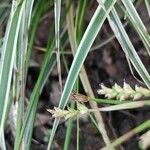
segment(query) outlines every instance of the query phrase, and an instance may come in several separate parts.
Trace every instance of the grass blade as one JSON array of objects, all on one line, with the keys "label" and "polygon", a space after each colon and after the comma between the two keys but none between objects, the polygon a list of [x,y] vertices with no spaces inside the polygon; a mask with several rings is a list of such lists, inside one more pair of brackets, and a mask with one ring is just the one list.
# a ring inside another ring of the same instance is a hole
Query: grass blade
[{"label": "grass blade", "polygon": [[[46,57],[41,71],[37,82],[30,98],[30,101],[26,115],[26,119],[23,125],[19,139],[19,140],[15,148],[15,150],[18,150],[21,143],[21,142],[23,135],[24,134],[29,136],[26,136],[31,138],[27,141],[31,141],[32,133],[34,122],[35,117],[36,113],[36,110],[38,102],[39,96],[41,92],[44,85],[45,81],[47,78],[53,67],[53,66],[56,62],[55,63],[56,58],[54,54],[52,58],[51,55],[48,54],[52,51],[52,48],[50,48],[45,57]],[[30,142],[27,147],[28,149],[30,144]],[[28,132],[29,131],[31,132]],[[26,134],[27,133],[29,134]]]},{"label": "grass blade", "polygon": [[57,66],[59,77],[60,90],[62,93],[62,85],[61,70],[60,55],[60,34],[59,36],[60,32],[60,20],[61,6],[61,0],[58,0],[54,2],[54,7],[55,5],[54,9],[55,7],[55,40],[56,38],[55,45],[56,50],[57,62]]},{"label": "grass blade", "polygon": [[25,75],[27,75],[29,64],[32,51],[32,48],[36,32],[37,27],[41,16],[43,11],[43,4],[45,1],[43,0],[41,1],[39,1],[35,4],[34,9],[35,12],[34,13],[30,27],[29,37],[29,41],[28,46],[26,53],[25,69]]},{"label": "grass blade", "polygon": [[75,24],[76,28],[76,32],[77,36],[76,34],[77,43],[78,45],[82,37],[84,29],[83,30],[84,26],[84,20],[86,12],[85,10],[86,10],[87,5],[89,1],[90,0],[80,0],[78,5],[77,12],[76,20]]},{"label": "grass blade", "polygon": [[134,27],[135,31],[136,30],[140,37],[149,55],[150,55],[150,37],[148,31],[147,32],[146,28],[137,12],[132,2],[133,1],[122,0],[124,1],[122,1],[126,9],[126,13],[129,18],[130,21]]},{"label": "grass blade", "polygon": [[12,76],[13,66],[14,61],[17,47],[17,42],[21,20],[22,14],[25,6],[25,2],[27,1],[25,1],[18,4],[15,9],[13,7],[11,12],[8,25],[6,31],[5,37],[5,41],[3,45],[2,52],[1,64],[0,73],[0,88],[1,86],[0,95],[0,135],[0,140],[2,143],[0,144],[2,149],[7,149],[5,148],[4,139],[4,127],[8,112],[9,112],[8,109],[11,102],[10,103],[11,99],[9,97],[10,88],[11,80]]},{"label": "grass blade", "polygon": [[6,0],[2,2],[0,2],[0,25],[4,23],[5,22],[7,17],[9,16],[11,5],[10,4],[10,0]]},{"label": "grass blade", "polygon": [[[47,79],[53,67],[56,63],[56,58],[55,54],[53,54],[54,45],[54,41],[51,38],[51,37],[53,34],[54,33],[50,34],[50,39],[47,48],[43,64],[41,70],[41,71],[35,86],[30,98],[30,102],[28,106],[26,114],[25,121],[21,130],[20,137],[19,135],[19,140],[15,148],[15,150],[18,150],[22,140],[22,139],[25,134],[28,138],[27,143],[28,143],[28,147],[25,148],[29,149],[32,136],[32,134],[34,123],[36,112],[37,107],[40,94]],[[61,35],[62,40],[64,38],[65,32]],[[64,41],[65,42],[61,44],[63,44],[66,42]],[[52,31],[53,33],[53,30]]]},{"label": "grass blade", "polygon": [[[111,10],[116,1],[114,0],[106,0],[104,4],[107,11],[107,14],[99,5],[98,7],[94,14],[84,35],[80,43],[78,48],[70,70],[69,73],[62,95],[59,105],[60,109],[61,107],[63,110],[67,103],[71,92],[76,79],[82,66],[85,59],[90,49],[90,48],[94,41],[106,18],[108,14]],[[50,149],[52,143],[57,127],[59,123],[59,119],[55,119],[53,125],[52,131],[49,142],[48,146],[48,150]]]},{"label": "grass blade", "polygon": [[110,18],[108,19],[111,27],[122,48],[126,55],[128,56],[136,70],[139,74],[140,76],[148,87],[150,88],[150,78],[149,74],[144,66],[132,44],[122,24],[115,10],[116,9],[113,9],[110,14]]},{"label": "grass blade", "polygon": [[150,1],[149,0],[145,0],[145,2],[149,16],[150,18]]},{"label": "grass blade", "polygon": [[22,117],[24,113],[24,109],[25,93],[25,78],[26,80],[25,67],[26,56],[28,41],[28,32],[30,27],[31,15],[31,14],[33,7],[34,0],[30,1],[27,1],[25,7],[24,11],[23,12],[22,20],[21,24],[22,23],[20,28],[20,32],[18,40],[18,50],[16,54],[16,65],[18,69],[18,73],[16,73],[18,78],[17,78],[16,82],[18,82],[17,84],[13,83],[15,84],[14,87],[16,87],[16,92],[19,92],[15,95],[16,97],[16,104],[18,104],[17,117],[16,131],[16,135],[14,147],[16,146],[19,140],[19,136],[21,132],[21,128],[23,124],[23,119]]},{"label": "grass blade", "polygon": [[[71,47],[72,53],[75,55],[77,48],[77,43],[82,39],[78,39],[81,37],[83,30],[81,27],[79,28],[78,27],[80,23],[81,22],[83,22],[84,18],[83,19],[84,15],[83,15],[80,17],[81,18],[77,17],[81,15],[79,14],[77,14],[76,25],[77,27],[74,27],[73,12],[73,6],[72,4],[69,12],[68,12],[67,16],[66,20],[67,18],[68,31],[69,39]],[[83,65],[80,71],[80,74],[79,74],[82,84],[83,87],[85,91],[89,96],[94,98],[94,94],[89,80],[84,65]],[[104,125],[102,116],[99,111],[95,112],[94,113],[99,129],[100,132],[101,130],[101,134],[103,139],[106,144],[107,145],[111,144],[110,143],[109,137],[107,135],[107,131],[105,129],[105,125]],[[97,104],[93,101],[92,102],[91,100],[90,105],[93,109],[97,109],[98,108]],[[83,14],[85,13],[85,10],[82,10],[82,11]],[[80,13],[81,11],[80,9],[79,9],[78,13]],[[75,28],[78,28],[78,30],[75,31]],[[77,35],[77,41],[76,38],[76,33]],[[81,1],[79,7],[80,8],[81,3]],[[80,36],[78,36],[79,34]]]}]

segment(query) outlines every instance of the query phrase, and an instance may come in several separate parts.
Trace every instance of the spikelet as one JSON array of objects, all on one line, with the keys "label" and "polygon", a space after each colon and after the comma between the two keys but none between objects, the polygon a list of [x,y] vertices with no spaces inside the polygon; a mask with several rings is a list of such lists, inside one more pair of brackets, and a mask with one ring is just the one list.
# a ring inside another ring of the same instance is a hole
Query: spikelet
[{"label": "spikelet", "polygon": [[67,110],[63,110],[57,107],[53,107],[55,108],[51,110],[52,109],[48,109],[46,110],[52,114],[52,117],[57,118],[57,117],[64,118],[65,118],[65,120],[69,119],[70,118],[76,117],[78,115],[82,115],[88,112],[88,109],[85,105],[78,102],[77,103],[77,110],[73,109],[74,108],[67,107]]},{"label": "spikelet", "polygon": [[124,83],[123,87],[121,87],[117,84],[115,82],[115,85],[110,88],[107,87],[102,84],[101,85],[101,90],[100,88],[97,92],[99,93],[97,94],[106,95],[104,96],[110,99],[113,98],[117,98],[119,100],[125,100],[131,98],[134,100],[141,99],[139,98],[145,97],[149,97],[150,95],[150,90],[142,87],[139,87],[136,85],[134,90],[130,85],[125,82]]}]

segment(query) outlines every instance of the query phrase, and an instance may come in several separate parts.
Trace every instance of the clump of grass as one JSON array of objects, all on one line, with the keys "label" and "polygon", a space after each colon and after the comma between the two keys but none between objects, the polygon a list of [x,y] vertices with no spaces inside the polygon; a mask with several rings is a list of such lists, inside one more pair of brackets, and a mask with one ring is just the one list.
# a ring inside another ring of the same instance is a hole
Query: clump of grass
[{"label": "clump of grass", "polygon": [[[12,112],[12,105],[16,106],[15,112],[17,115],[13,119],[15,127],[14,128],[14,150],[25,149],[30,149],[32,140],[32,136],[39,98],[45,84],[53,68],[57,64],[57,68],[59,73],[58,78],[60,85],[60,90],[62,94],[59,105],[52,110],[48,110],[55,118],[49,139],[47,149],[50,150],[52,142],[61,117],[71,120],[69,123],[66,136],[66,141],[64,145],[64,149],[68,150],[71,137],[72,118],[77,118],[77,149],[79,149],[79,117],[84,114],[88,114],[102,136],[103,139],[106,146],[102,149],[112,149],[130,138],[136,133],[142,132],[150,127],[150,121],[148,120],[111,143],[110,138],[107,133],[103,119],[100,113],[102,111],[114,111],[126,109],[133,109],[150,105],[149,100],[132,101],[128,101],[129,98],[135,100],[150,96],[150,90],[142,87],[135,86],[134,90],[129,84],[124,83],[123,88],[116,84],[111,88],[106,87],[102,83],[101,88],[98,92],[100,94],[104,94],[107,99],[95,99],[90,81],[84,65],[83,64],[94,42],[106,19],[107,19],[114,34],[113,37],[116,37],[122,49],[133,66],[147,87],[150,88],[150,76],[139,56],[130,39],[121,21],[121,16],[119,16],[117,11],[119,10],[125,15],[128,22],[137,33],[144,46],[144,50],[150,55],[150,37],[148,32],[135,7],[133,2],[124,0],[120,1],[112,0],[97,1],[93,2],[97,7],[86,29],[84,28],[86,12],[90,3],[88,0],[80,0],[76,3],[77,9],[75,9],[73,0],[66,0],[66,11],[64,11],[64,17],[61,17],[61,9],[63,6],[61,0],[53,1],[50,2],[45,0],[33,1],[35,0],[12,0],[12,4],[9,0],[1,1],[0,14],[0,25],[6,21],[9,14],[9,17],[4,37],[0,37],[1,44],[0,45],[1,54],[0,65],[0,149],[6,150],[5,130],[9,119],[8,114]],[[49,37],[45,50],[45,55],[38,78],[36,82],[26,105],[24,102],[26,99],[26,86],[28,71],[30,67],[30,58],[38,25],[42,18],[49,9],[55,14],[50,26]],[[62,90],[61,67],[60,57],[68,42],[68,40],[74,57],[70,69],[66,67],[69,71],[63,91]],[[74,103],[64,111],[70,97],[71,92],[78,77],[80,77],[83,88],[88,95],[75,94],[73,97],[76,101],[76,107],[74,107]],[[142,148],[146,148],[149,146],[145,139],[149,137],[149,130],[146,134],[141,137]],[[98,108],[97,103],[104,103],[109,105],[99,108]],[[150,13],[148,0],[145,1],[147,12]],[[91,108],[89,108],[83,103],[89,102]],[[104,45],[109,42],[104,41],[101,45]],[[64,28],[65,24],[68,28]],[[52,53],[56,49],[56,53]],[[62,26],[63,31],[60,30]]]}]

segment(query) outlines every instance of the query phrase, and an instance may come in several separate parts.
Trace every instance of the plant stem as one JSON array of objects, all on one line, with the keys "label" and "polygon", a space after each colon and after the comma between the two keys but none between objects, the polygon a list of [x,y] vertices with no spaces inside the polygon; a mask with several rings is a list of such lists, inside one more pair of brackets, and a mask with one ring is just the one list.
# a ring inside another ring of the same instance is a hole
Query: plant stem
[{"label": "plant stem", "polygon": [[111,148],[114,148],[118,146],[129,139],[130,138],[134,136],[135,134],[139,133],[148,128],[150,128],[150,120],[148,120],[146,121],[137,127],[130,131],[125,134],[114,141],[110,146],[111,147],[105,147],[100,150],[107,150]]}]

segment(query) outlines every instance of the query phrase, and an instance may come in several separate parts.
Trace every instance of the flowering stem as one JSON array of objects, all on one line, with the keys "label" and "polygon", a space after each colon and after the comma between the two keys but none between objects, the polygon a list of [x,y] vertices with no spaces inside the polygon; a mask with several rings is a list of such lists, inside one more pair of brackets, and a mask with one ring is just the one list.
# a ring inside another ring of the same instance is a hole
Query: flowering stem
[{"label": "flowering stem", "polygon": [[98,110],[94,109],[90,109],[87,111],[91,112],[98,111],[96,110],[103,111],[113,111],[126,109],[130,109],[139,108],[145,106],[150,105],[150,100],[145,101],[147,100],[143,101],[130,102],[121,104],[120,104],[112,106],[104,107],[96,109]]},{"label": "flowering stem", "polygon": [[114,100],[110,99],[112,100],[108,99],[99,99],[95,98],[97,99],[89,98],[88,97],[89,101],[91,100],[92,102],[92,100],[98,103],[111,104],[121,104],[129,102],[130,101],[125,100],[127,101]]},{"label": "flowering stem", "polygon": [[80,137],[80,133],[79,120],[79,116],[77,114],[77,150],[79,150],[79,145]]}]

